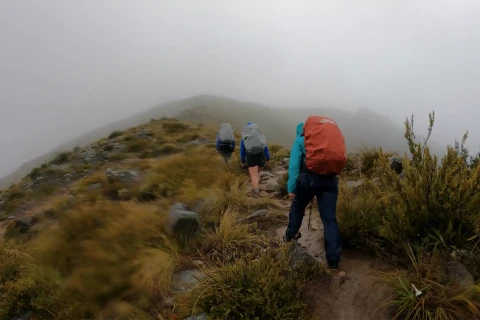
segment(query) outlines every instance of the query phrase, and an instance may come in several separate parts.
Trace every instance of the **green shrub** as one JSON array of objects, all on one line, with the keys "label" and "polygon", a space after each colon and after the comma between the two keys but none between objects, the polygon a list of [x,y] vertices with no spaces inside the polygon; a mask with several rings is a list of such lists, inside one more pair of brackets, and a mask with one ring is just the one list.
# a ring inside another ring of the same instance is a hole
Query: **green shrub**
[{"label": "green shrub", "polygon": [[41,176],[41,169],[37,167],[38,168],[34,168],[28,175],[28,178],[29,176],[32,180],[36,180],[35,179]]},{"label": "green shrub", "polygon": [[[267,252],[257,259],[249,255],[241,258],[234,263],[210,268],[204,270],[206,277],[187,297],[188,302],[184,305],[196,306],[205,311],[214,319],[281,319],[285,320],[307,318],[309,310],[304,294],[306,285],[308,281],[308,268],[295,270],[291,270],[286,257],[278,258],[276,252]],[[193,309],[187,309],[184,315],[190,315]]]},{"label": "green shrub", "polygon": [[71,154],[70,152],[63,152],[59,154],[58,154],[54,160],[51,162],[54,164],[62,164],[68,162],[70,158]]},{"label": "green shrub", "polygon": [[123,135],[123,131],[113,131],[108,137],[108,139],[113,139],[117,137],[119,137]]},{"label": "green shrub", "polygon": [[174,121],[170,121],[168,122],[164,122],[162,126],[165,132],[169,134],[182,132],[189,128],[189,126],[183,123]]}]

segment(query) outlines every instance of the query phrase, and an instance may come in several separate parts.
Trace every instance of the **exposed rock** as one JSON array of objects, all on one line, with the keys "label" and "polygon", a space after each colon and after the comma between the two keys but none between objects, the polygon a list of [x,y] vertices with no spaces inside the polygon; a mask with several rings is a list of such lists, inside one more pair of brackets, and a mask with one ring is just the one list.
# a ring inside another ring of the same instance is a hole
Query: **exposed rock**
[{"label": "exposed rock", "polygon": [[456,261],[451,261],[446,264],[446,268],[447,274],[448,279],[453,285],[461,287],[466,287],[474,285],[474,281],[473,277],[463,264]]},{"label": "exposed rock", "polygon": [[118,181],[125,184],[135,184],[140,182],[140,175],[137,171],[131,170],[120,170],[116,171],[110,168],[107,168],[105,172],[108,178],[115,181]]},{"label": "exposed rock", "polygon": [[89,164],[93,164],[98,162],[102,160],[102,159],[101,155],[98,155],[96,151],[92,148],[87,148],[89,149],[84,149],[79,151],[78,153],[84,162]]},{"label": "exposed rock", "polygon": [[178,237],[183,239],[188,238],[198,230],[199,225],[199,221],[198,214],[189,210],[189,209],[185,204],[181,203],[175,203],[171,208],[168,221],[170,230]]},{"label": "exposed rock", "polygon": [[364,183],[363,180],[358,180],[360,181],[348,181],[345,183],[347,188],[356,188],[360,186]]},{"label": "exposed rock", "polygon": [[203,273],[197,270],[184,270],[186,271],[181,271],[174,274],[172,278],[172,291],[176,294],[183,293],[191,289],[198,284],[200,280],[204,277]]},{"label": "exposed rock", "polygon": [[50,166],[49,164],[49,168],[52,170],[59,171],[68,171],[70,169],[70,165],[69,164],[65,164],[59,165],[51,164]]},{"label": "exposed rock", "polygon": [[278,190],[279,186],[278,179],[276,178],[271,178],[271,179],[264,181],[259,185],[259,189],[265,191],[270,192],[274,192]]},{"label": "exposed rock", "polygon": [[275,176],[279,177],[284,175],[288,173],[288,170],[278,170],[274,172]]},{"label": "exposed rock", "polygon": [[245,217],[238,219],[239,222],[243,222],[258,218],[265,217],[270,212],[266,209],[261,209]]},{"label": "exposed rock", "polygon": [[282,165],[284,166],[288,166],[289,164],[289,162],[290,158],[284,158],[282,161]]},{"label": "exposed rock", "polygon": [[10,220],[16,219],[15,218],[15,216],[11,215],[6,218]]},{"label": "exposed rock", "polygon": [[273,195],[265,191],[261,191],[259,194],[260,197],[267,198],[272,198],[273,196]]},{"label": "exposed rock", "polygon": [[28,232],[31,227],[37,222],[38,222],[38,218],[35,216],[29,216],[25,217],[19,218],[15,220],[15,228],[19,230],[21,232]]},{"label": "exposed rock", "polygon": [[198,145],[204,145],[209,143],[210,141],[211,140],[207,138],[209,137],[200,137],[196,139],[189,142],[189,144]]},{"label": "exposed rock", "polygon": [[273,178],[274,176],[271,172],[265,171],[260,171],[259,174],[260,178],[260,182],[262,182],[269,179]]},{"label": "exposed rock", "polygon": [[197,315],[191,316],[190,317],[183,319],[186,320],[207,320],[208,318],[206,313],[202,313]]},{"label": "exposed rock", "polygon": [[153,136],[153,134],[149,131],[145,129],[142,129],[138,131],[137,130],[136,134],[138,137],[145,138],[149,138]]},{"label": "exposed rock", "polygon": [[294,268],[305,265],[316,265],[320,263],[305,249],[301,247],[298,243],[294,242],[292,242],[288,249],[288,252],[287,252],[290,264]]}]

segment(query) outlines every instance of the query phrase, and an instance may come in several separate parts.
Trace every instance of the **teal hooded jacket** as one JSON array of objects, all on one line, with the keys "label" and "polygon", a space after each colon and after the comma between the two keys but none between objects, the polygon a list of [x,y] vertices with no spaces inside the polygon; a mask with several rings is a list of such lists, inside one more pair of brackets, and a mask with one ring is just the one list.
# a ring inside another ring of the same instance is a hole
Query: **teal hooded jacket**
[{"label": "teal hooded jacket", "polygon": [[290,155],[288,175],[287,189],[288,193],[296,193],[296,182],[301,170],[301,164],[303,160],[303,155],[305,152],[304,137],[302,136],[304,123],[302,122],[297,125],[296,132],[296,138],[292,146]]}]

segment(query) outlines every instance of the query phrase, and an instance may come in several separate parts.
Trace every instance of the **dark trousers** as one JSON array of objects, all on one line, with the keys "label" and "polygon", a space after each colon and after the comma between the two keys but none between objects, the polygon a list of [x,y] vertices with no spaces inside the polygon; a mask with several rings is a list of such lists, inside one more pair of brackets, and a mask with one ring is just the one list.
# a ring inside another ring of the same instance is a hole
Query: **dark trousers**
[{"label": "dark trousers", "polygon": [[297,180],[297,191],[291,205],[289,216],[289,221],[286,233],[287,238],[294,238],[297,234],[301,226],[306,207],[312,200],[316,196],[321,219],[324,227],[324,234],[326,255],[328,262],[336,262],[340,261],[340,257],[342,246],[341,238],[336,217],[336,208],[338,196],[338,178],[334,175],[320,175],[312,173],[301,173]]}]

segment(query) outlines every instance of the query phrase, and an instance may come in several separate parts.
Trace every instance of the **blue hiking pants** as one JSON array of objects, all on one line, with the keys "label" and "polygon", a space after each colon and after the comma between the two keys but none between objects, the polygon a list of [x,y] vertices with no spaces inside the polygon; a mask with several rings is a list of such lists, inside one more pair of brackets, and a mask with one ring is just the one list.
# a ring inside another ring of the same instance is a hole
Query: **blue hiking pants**
[{"label": "blue hiking pants", "polygon": [[339,262],[342,247],[342,243],[336,217],[336,208],[338,196],[338,177],[334,175],[322,175],[311,173],[305,173],[301,172],[297,180],[297,191],[290,208],[289,221],[286,233],[287,238],[295,238],[301,226],[306,207],[312,200],[316,196],[321,219],[324,227],[324,235],[326,255],[328,262]]}]

